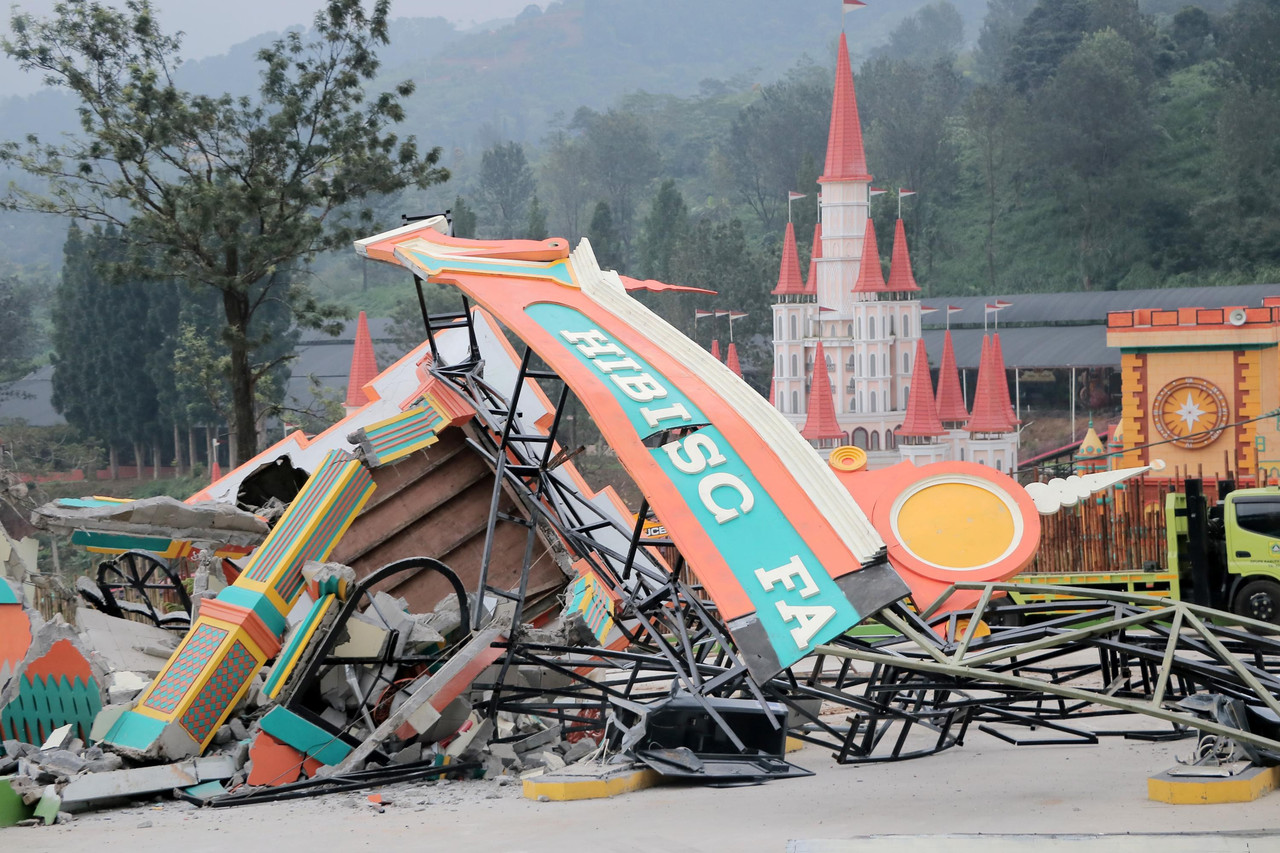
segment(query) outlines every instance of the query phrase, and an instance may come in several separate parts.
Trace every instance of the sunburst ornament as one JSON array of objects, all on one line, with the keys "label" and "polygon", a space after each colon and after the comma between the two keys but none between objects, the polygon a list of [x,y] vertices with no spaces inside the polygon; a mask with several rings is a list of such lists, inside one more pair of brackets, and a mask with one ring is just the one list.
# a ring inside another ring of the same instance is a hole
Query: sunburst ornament
[{"label": "sunburst ornament", "polygon": [[1168,382],[1156,395],[1152,408],[1152,419],[1160,436],[1179,447],[1194,449],[1209,445],[1219,437],[1230,419],[1229,406],[1225,394],[1213,383],[1199,377],[1185,377]]}]

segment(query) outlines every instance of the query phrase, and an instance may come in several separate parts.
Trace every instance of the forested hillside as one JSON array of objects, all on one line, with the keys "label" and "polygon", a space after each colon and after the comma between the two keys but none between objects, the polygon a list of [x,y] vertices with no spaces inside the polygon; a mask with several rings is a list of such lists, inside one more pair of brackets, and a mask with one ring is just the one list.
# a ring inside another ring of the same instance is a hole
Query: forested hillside
[{"label": "forested hillside", "polygon": [[[890,247],[900,187],[916,191],[901,204],[917,277],[927,296],[1224,284],[1275,280],[1280,267],[1277,178],[1280,161],[1280,0],[874,0],[846,18],[870,170],[886,193],[872,201],[882,248]],[[771,371],[768,310],[791,190],[806,194],[792,209],[804,268],[816,215],[816,180],[824,160],[840,14],[835,2],[565,0],[481,31],[460,32],[443,20],[397,21],[375,87],[414,78],[403,130],[443,149],[449,182],[381,200],[376,221],[394,228],[402,215],[452,209],[460,235],[590,237],[601,262],[631,275],[711,288],[720,296],[649,296],[656,309],[703,342],[727,335],[723,323],[692,326],[695,307],[748,311],[735,329],[748,381],[764,391]],[[336,251],[295,272],[318,297],[372,314],[401,316],[406,342],[416,340],[413,302],[403,274]],[[62,263],[65,222],[0,216],[2,261],[27,284],[8,286],[37,308]],[[252,91],[254,49],[270,40],[263,36],[223,57],[184,65],[182,84],[201,91]],[[13,133],[52,132],[75,126],[71,102],[49,93],[0,105],[0,117]],[[42,346],[28,335],[25,354],[5,364],[27,365]]]}]

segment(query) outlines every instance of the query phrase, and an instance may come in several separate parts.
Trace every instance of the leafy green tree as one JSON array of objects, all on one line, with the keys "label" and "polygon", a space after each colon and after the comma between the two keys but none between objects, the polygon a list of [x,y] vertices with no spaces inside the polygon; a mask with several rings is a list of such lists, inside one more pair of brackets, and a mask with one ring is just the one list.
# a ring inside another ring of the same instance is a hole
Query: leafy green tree
[{"label": "leafy green tree", "polygon": [[[617,261],[619,267],[624,267],[630,258],[636,198],[641,195],[660,171],[661,160],[647,128],[637,115],[612,109],[600,114],[584,108],[575,116],[575,125],[583,129],[587,154],[586,161],[589,182],[607,199],[613,225],[617,235],[620,251]],[[592,219],[600,210],[598,205]]]},{"label": "leafy green tree", "polygon": [[[1123,274],[1133,234],[1124,221],[1138,187],[1137,167],[1154,134],[1143,88],[1134,67],[1134,48],[1115,31],[1109,29],[1086,36],[1077,49],[1064,59],[1057,73],[1033,104],[1037,117],[1036,154],[1068,211],[1072,211],[1078,242],[1079,284],[1085,291],[1096,288],[1113,289]],[[1079,93],[1088,91],[1091,96],[1083,99]]]},{"label": "leafy green tree", "polygon": [[1021,92],[1026,93],[1037,89],[1051,78],[1064,58],[1076,48],[1087,31],[1091,11],[1090,0],[1041,0],[1026,17],[1011,46],[1004,67],[1004,79]]},{"label": "leafy green tree", "polygon": [[622,248],[609,204],[603,200],[596,204],[588,230],[587,236],[600,266],[605,269],[617,269],[621,264]]},{"label": "leafy green tree", "polygon": [[581,221],[582,213],[590,198],[590,190],[586,179],[587,171],[587,148],[584,142],[561,131],[553,135],[548,141],[541,167],[541,185],[547,196],[557,232],[566,235],[571,242],[576,242],[583,234]]},{"label": "leafy green tree", "polygon": [[545,240],[548,236],[548,230],[545,212],[536,193],[530,202],[528,216],[528,223],[526,227],[526,238],[533,240]]},{"label": "leafy green tree", "polygon": [[11,20],[12,36],[3,43],[6,55],[79,101],[80,134],[58,143],[9,143],[0,152],[0,162],[21,168],[47,182],[47,192],[11,188],[8,206],[127,226],[137,253],[120,261],[120,269],[136,273],[157,258],[164,266],[145,271],[218,292],[223,316],[221,334],[239,452],[246,457],[257,451],[254,343],[250,330],[255,314],[267,305],[284,305],[296,325],[332,328],[339,311],[321,304],[308,289],[306,277],[288,274],[323,250],[340,247],[370,228],[373,215],[366,201],[411,186],[425,187],[446,179],[437,148],[421,155],[413,137],[401,138],[391,129],[404,115],[400,101],[414,91],[410,81],[369,96],[364,88],[378,73],[377,49],[387,43],[389,0],[377,0],[367,14],[361,0],[327,0],[309,35],[292,31],[258,52],[262,80],[256,97],[204,96],[184,91],[174,83],[180,40],[161,31],[148,0],[129,0],[121,11],[87,0],[65,0],[49,20],[18,13]]},{"label": "leafy green tree", "polygon": [[907,17],[891,32],[888,44],[880,51],[882,55],[896,59],[926,64],[957,54],[964,41],[964,22],[960,14],[949,0],[938,0]]},{"label": "leafy green tree", "polygon": [[453,232],[455,236],[471,239],[476,236],[477,224],[477,216],[474,210],[468,205],[463,197],[459,195],[455,199],[451,212]]},{"label": "leafy green tree", "polygon": [[535,191],[535,182],[522,145],[514,141],[495,145],[483,152],[477,194],[488,213],[488,221],[496,232],[493,236],[508,238],[515,236],[526,217],[527,210]]},{"label": "leafy green tree", "polygon": [[643,224],[641,262],[641,272],[644,276],[666,282],[671,282],[672,260],[679,240],[688,227],[688,212],[683,197],[671,178],[662,183]]},{"label": "leafy green tree", "polygon": [[731,124],[720,153],[721,172],[731,192],[751,209],[765,233],[782,228],[788,191],[815,192],[814,186],[796,186],[805,157],[818,164],[824,161],[832,97],[830,71],[804,64],[782,80],[764,87],[758,99],[741,109]]},{"label": "leafy green tree", "polygon": [[978,35],[975,63],[984,80],[991,83],[998,82],[1013,50],[1014,45],[1023,22],[1036,4],[1036,0],[989,0],[986,13]]},{"label": "leafy green tree", "polygon": [[34,296],[32,289],[13,276],[0,276],[0,383],[15,380],[26,374],[32,367],[32,356],[36,337],[33,324],[32,307]]}]

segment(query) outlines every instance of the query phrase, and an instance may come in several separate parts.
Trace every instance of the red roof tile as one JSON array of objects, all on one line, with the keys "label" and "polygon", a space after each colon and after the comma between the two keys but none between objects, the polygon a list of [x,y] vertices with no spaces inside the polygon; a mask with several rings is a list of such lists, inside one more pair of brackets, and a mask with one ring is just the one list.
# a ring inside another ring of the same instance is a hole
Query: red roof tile
[{"label": "red roof tile", "polygon": [[964,422],[969,419],[955,358],[950,330],[947,330],[944,337],[944,345],[939,374],[937,397],[937,408],[940,419],[944,422]]},{"label": "red roof tile", "polygon": [[822,343],[819,341],[816,347],[814,367],[811,382],[806,421],[801,433],[809,441],[844,437],[837,421],[831,389],[830,378]]},{"label": "red roof tile", "polygon": [[848,53],[846,36],[842,32],[839,42],[836,73],[825,165],[820,182],[826,182],[843,180],[868,181],[872,179],[867,169],[855,89]]},{"label": "red roof tile", "polygon": [[788,222],[786,228],[778,282],[771,294],[776,295],[798,295],[804,293],[804,287],[799,264],[794,228],[792,223]]},{"label": "red roof tile", "polygon": [[853,289],[854,293],[874,293],[885,292],[886,286],[883,276],[873,219],[867,218],[858,277]]},{"label": "red roof tile", "polygon": [[993,347],[992,358],[997,371],[996,375],[1000,377],[1001,381],[997,383],[997,388],[1008,422],[1015,425],[1019,424],[1011,400],[1005,364],[1003,358],[1001,344],[998,332],[993,334]]},{"label": "red roof tile", "polygon": [[821,258],[821,223],[815,224],[812,252],[808,270],[808,274],[803,291],[805,295],[817,296],[817,267],[816,260]]},{"label": "red roof tile", "polygon": [[900,217],[896,222],[894,242],[892,253],[890,276],[888,280],[887,289],[893,292],[913,292],[920,289],[913,276],[903,221]]},{"label": "red roof tile", "polygon": [[369,331],[365,312],[361,311],[358,316],[356,334],[345,403],[347,408],[357,408],[366,405],[369,401],[363,389],[364,385],[378,376],[379,371]]},{"label": "red roof tile", "polygon": [[918,339],[906,412],[903,424],[896,432],[901,436],[940,436],[946,433],[938,414],[934,397],[924,340]]},{"label": "red roof tile", "polygon": [[1011,433],[1015,427],[1007,412],[1007,405],[1001,395],[1000,386],[1004,386],[1007,395],[1007,382],[1002,363],[996,362],[995,347],[989,336],[984,336],[972,414],[965,429],[971,433]]},{"label": "red roof tile", "polygon": [[725,363],[731,371],[741,378],[743,375],[735,343],[731,341],[728,345]]}]

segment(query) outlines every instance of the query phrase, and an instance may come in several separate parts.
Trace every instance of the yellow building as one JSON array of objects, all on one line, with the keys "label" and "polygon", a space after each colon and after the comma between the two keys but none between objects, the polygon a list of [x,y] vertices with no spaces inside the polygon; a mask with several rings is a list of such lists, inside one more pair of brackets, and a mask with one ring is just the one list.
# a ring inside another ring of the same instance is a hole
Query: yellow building
[{"label": "yellow building", "polygon": [[1122,422],[1126,465],[1142,465],[1155,458],[1164,459],[1171,474],[1179,471],[1191,476],[1253,478],[1261,470],[1272,482],[1280,478],[1280,416],[1261,418],[1262,414],[1280,410],[1280,297],[1266,297],[1261,307],[1148,309],[1108,313],[1107,344],[1121,350],[1123,391]]}]

